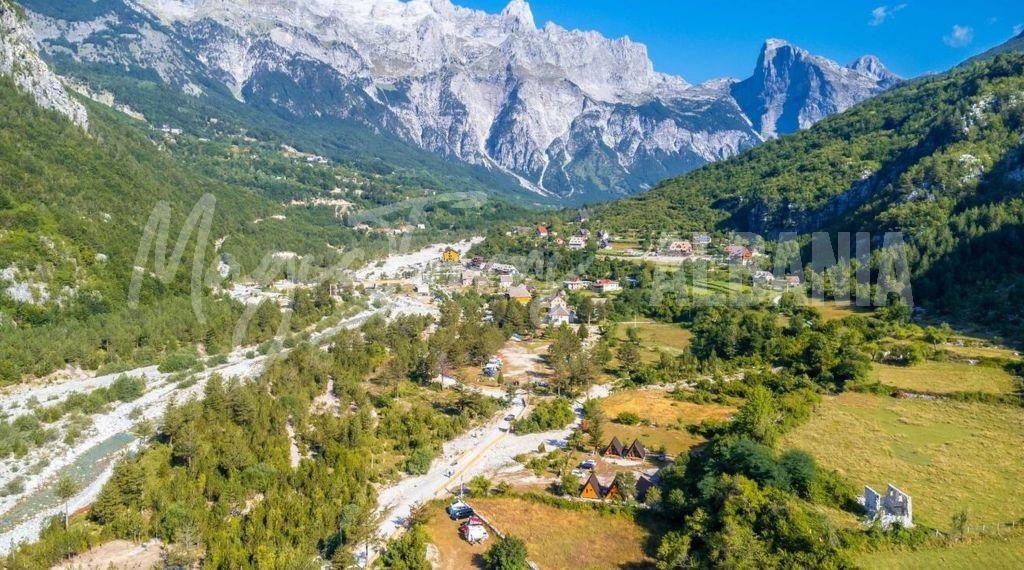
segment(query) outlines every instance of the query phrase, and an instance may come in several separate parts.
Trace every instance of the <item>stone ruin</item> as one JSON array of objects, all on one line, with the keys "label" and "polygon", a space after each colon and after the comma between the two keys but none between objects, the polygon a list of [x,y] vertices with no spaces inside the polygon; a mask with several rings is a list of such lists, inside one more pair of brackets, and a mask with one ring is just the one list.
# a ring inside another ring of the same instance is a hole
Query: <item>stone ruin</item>
[{"label": "stone ruin", "polygon": [[913,528],[912,498],[891,484],[888,484],[886,495],[881,495],[869,486],[865,486],[864,496],[861,501],[867,513],[867,518],[870,524],[878,521],[883,529],[887,529],[896,523],[905,528]]}]

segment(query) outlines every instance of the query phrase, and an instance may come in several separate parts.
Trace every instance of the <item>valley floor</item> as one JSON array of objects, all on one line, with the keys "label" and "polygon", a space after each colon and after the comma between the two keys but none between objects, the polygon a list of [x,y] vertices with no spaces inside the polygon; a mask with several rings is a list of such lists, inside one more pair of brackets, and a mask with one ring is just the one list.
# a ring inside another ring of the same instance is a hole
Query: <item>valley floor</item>
[{"label": "valley floor", "polygon": [[[87,507],[95,499],[103,485],[109,478],[116,460],[124,453],[139,448],[139,439],[132,431],[142,419],[158,422],[170,401],[183,401],[202,394],[206,379],[215,374],[228,378],[252,379],[259,374],[273,355],[261,355],[252,347],[241,347],[231,352],[224,363],[210,367],[195,376],[195,382],[180,383],[172,374],[161,372],[154,366],[103,376],[44,385],[40,382],[22,384],[8,388],[0,396],[0,407],[10,419],[30,413],[35,402],[50,406],[65,400],[74,394],[87,394],[99,388],[108,386],[121,376],[145,378],[147,392],[133,402],[117,403],[110,409],[92,416],[92,425],[81,438],[69,445],[61,443],[34,448],[21,458],[9,458],[0,463],[0,480],[4,485],[21,476],[22,488],[0,499],[0,554],[8,553],[21,543],[36,539],[45,520],[68,509],[73,512]],[[437,309],[430,301],[420,297],[384,294],[372,288],[368,308],[312,335],[309,340],[315,343],[345,328],[356,328],[375,315],[434,314]],[[473,244],[472,240],[456,244],[438,244],[416,252],[395,255],[373,266],[354,272],[352,277],[356,283],[372,283],[375,278],[399,274],[417,275],[448,246],[464,252]],[[55,482],[64,475],[70,476],[78,485],[79,491],[64,504],[54,493]]]}]

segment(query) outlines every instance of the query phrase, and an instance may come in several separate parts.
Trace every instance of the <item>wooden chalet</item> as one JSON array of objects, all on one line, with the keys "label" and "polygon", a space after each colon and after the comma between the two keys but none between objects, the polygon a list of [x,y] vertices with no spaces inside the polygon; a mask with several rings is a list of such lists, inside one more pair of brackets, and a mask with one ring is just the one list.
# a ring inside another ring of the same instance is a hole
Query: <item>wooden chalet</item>
[{"label": "wooden chalet", "polygon": [[616,436],[612,440],[602,453],[606,456],[612,456],[640,461],[646,460],[648,452],[643,444],[636,438],[628,447],[622,444]]},{"label": "wooden chalet", "polygon": [[626,449],[617,437],[613,437],[609,445],[604,449],[603,455],[607,456],[612,455],[619,457],[623,457],[623,455]]},{"label": "wooden chalet", "polygon": [[602,487],[595,473],[591,473],[590,477],[585,482],[580,492],[580,498],[591,499],[603,499]]},{"label": "wooden chalet", "polygon": [[624,498],[617,481],[613,480],[610,484],[605,490],[603,498],[605,500],[611,501],[614,500],[624,500]]},{"label": "wooden chalet", "polygon": [[647,455],[647,450],[637,438],[623,454],[624,457],[640,461],[645,460]]},{"label": "wooden chalet", "polygon": [[642,475],[638,478],[636,486],[636,497],[639,502],[644,502],[650,489],[657,486],[651,478]]}]

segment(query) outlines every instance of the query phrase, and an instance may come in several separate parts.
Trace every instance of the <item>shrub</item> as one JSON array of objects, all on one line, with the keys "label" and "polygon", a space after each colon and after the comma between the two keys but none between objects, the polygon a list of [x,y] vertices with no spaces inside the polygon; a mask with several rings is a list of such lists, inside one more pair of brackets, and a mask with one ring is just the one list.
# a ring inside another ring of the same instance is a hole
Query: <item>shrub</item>
[{"label": "shrub", "polygon": [[616,417],[616,421],[621,424],[626,425],[636,425],[640,423],[641,419],[639,415],[635,413],[626,411],[628,412],[622,412]]},{"label": "shrub", "polygon": [[483,554],[484,565],[487,570],[528,570],[528,555],[525,543],[520,539],[510,535],[500,539],[489,549]]}]

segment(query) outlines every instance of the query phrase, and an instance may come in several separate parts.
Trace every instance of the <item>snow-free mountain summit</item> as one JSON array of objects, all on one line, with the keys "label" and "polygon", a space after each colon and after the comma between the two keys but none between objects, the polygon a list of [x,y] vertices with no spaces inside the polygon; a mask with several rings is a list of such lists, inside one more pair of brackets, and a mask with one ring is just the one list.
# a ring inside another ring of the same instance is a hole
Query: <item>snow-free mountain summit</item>
[{"label": "snow-free mountain summit", "polygon": [[716,80],[698,86],[655,70],[645,47],[626,38],[608,39],[595,32],[567,30],[551,22],[538,26],[526,1],[514,0],[498,15],[453,5],[449,0],[104,0],[69,9],[59,0],[25,0],[29,20],[43,52],[82,67],[115,66],[136,75],[150,75],[198,99],[219,88],[249,107],[320,124],[344,123],[411,144],[449,159],[513,177],[520,188],[561,201],[591,201],[639,191],[665,178],[735,154],[764,140],[808,125],[891,86],[897,79],[876,59],[866,56],[847,68],[774,39],[766,44],[753,77],[744,81]]}]

